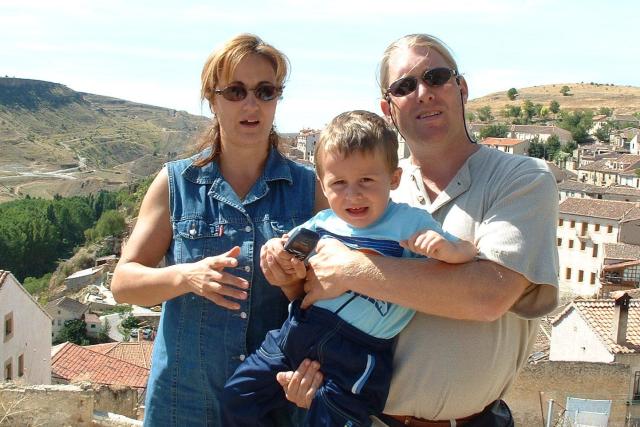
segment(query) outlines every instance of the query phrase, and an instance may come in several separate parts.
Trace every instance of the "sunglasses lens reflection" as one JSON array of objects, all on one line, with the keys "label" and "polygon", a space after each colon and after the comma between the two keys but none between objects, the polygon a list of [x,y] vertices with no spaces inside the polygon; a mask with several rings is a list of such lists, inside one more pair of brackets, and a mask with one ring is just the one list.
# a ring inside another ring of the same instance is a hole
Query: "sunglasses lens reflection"
[{"label": "sunglasses lens reflection", "polygon": [[392,84],[389,88],[389,93],[394,96],[399,97],[405,96],[409,94],[414,91],[417,87],[417,79],[414,77],[405,77],[398,80]]},{"label": "sunglasses lens reflection", "polygon": [[231,85],[222,90],[222,94],[224,98],[230,101],[239,101],[244,99],[247,95],[247,90],[243,86],[237,85]]},{"label": "sunglasses lens reflection", "polygon": [[[428,86],[433,87],[441,86],[448,82],[449,80],[455,73],[454,71],[448,68],[441,67],[428,70],[422,75],[422,79]],[[397,80],[389,86],[388,93],[395,97],[401,97],[406,96],[415,91],[418,85],[418,81],[416,77],[412,76],[407,76]]]},{"label": "sunglasses lens reflection", "polygon": [[268,84],[263,84],[265,85],[260,85],[255,89],[254,93],[257,98],[263,101],[268,101],[272,100],[277,97],[277,89],[275,86]]}]

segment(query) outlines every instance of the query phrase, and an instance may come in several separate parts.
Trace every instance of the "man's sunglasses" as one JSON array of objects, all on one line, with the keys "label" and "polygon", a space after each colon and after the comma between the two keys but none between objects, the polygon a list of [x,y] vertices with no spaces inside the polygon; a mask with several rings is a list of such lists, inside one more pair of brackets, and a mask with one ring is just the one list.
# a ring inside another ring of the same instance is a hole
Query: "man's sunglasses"
[{"label": "man's sunglasses", "polygon": [[214,93],[222,96],[229,101],[243,101],[247,96],[249,91],[252,91],[257,99],[263,101],[271,101],[281,96],[284,86],[277,87],[270,83],[260,83],[253,89],[247,89],[243,84],[232,84],[222,89],[215,89]]},{"label": "man's sunglasses", "polygon": [[[452,76],[458,77],[459,75],[457,71],[446,67],[439,67],[437,68],[429,69],[424,72],[421,78],[428,86],[433,87],[442,86],[450,80]],[[418,79],[414,76],[406,76],[397,80],[391,84],[385,93],[386,96],[391,95],[395,97],[403,97],[409,95],[417,89],[418,85]]]}]

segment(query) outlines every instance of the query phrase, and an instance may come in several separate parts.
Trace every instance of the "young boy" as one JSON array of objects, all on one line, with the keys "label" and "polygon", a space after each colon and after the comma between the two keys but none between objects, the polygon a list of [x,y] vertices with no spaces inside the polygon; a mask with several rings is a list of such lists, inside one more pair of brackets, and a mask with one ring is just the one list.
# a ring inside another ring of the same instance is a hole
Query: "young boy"
[{"label": "young boy", "polygon": [[[411,319],[414,314],[413,310],[358,294],[348,292],[334,299],[317,301],[310,309],[302,310],[299,301],[292,301],[289,317],[281,329],[269,333],[259,350],[247,358],[227,382],[222,398],[223,416],[226,426],[250,426],[275,425],[266,418],[271,410],[286,403],[285,396],[275,377],[277,372],[293,370],[306,358],[318,360],[321,364],[325,380],[315,397],[305,419],[305,425],[320,426],[351,426],[370,425],[369,415],[383,412],[391,378],[394,338]],[[315,149],[315,157],[317,176],[331,209],[322,211],[301,226],[315,231],[325,238],[336,238],[355,250],[367,251],[386,256],[409,257],[422,255],[450,263],[460,263],[472,260],[478,252],[472,243],[457,239],[442,230],[440,226],[426,211],[390,201],[389,192],[398,186],[402,170],[398,168],[397,137],[381,117],[367,111],[353,111],[337,115],[321,134]],[[418,255],[402,247],[412,247]]]}]

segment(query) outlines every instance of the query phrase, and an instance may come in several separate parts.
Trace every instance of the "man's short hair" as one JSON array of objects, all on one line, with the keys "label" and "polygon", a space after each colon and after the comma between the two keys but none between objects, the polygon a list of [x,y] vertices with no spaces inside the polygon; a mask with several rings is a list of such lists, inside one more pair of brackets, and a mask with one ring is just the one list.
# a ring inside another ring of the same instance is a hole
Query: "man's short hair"
[{"label": "man's short hair", "polygon": [[355,152],[362,153],[375,153],[377,149],[384,157],[390,172],[394,171],[398,166],[398,142],[397,135],[383,118],[372,112],[361,110],[355,110],[342,113],[334,118],[321,133],[315,148],[314,155],[317,175],[321,177],[323,158],[325,153],[339,154],[346,157]]}]

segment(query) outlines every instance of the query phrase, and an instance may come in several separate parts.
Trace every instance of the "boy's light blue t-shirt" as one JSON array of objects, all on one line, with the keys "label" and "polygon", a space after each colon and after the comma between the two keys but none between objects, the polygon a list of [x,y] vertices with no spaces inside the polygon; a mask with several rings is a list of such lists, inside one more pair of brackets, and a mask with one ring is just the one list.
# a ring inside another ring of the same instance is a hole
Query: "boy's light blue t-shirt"
[{"label": "boy's light blue t-shirt", "polygon": [[[441,226],[427,211],[404,204],[390,201],[381,218],[366,228],[355,228],[341,219],[330,209],[322,211],[300,226],[316,231],[324,238],[336,238],[352,249],[385,256],[404,257],[423,257],[401,247],[398,242],[407,239],[418,231],[433,230],[454,242],[459,239],[442,230]],[[398,334],[408,323],[416,311],[401,306],[372,298],[349,291],[337,298],[318,301],[313,305],[332,311],[352,325],[370,335],[380,338],[391,338]]]}]

